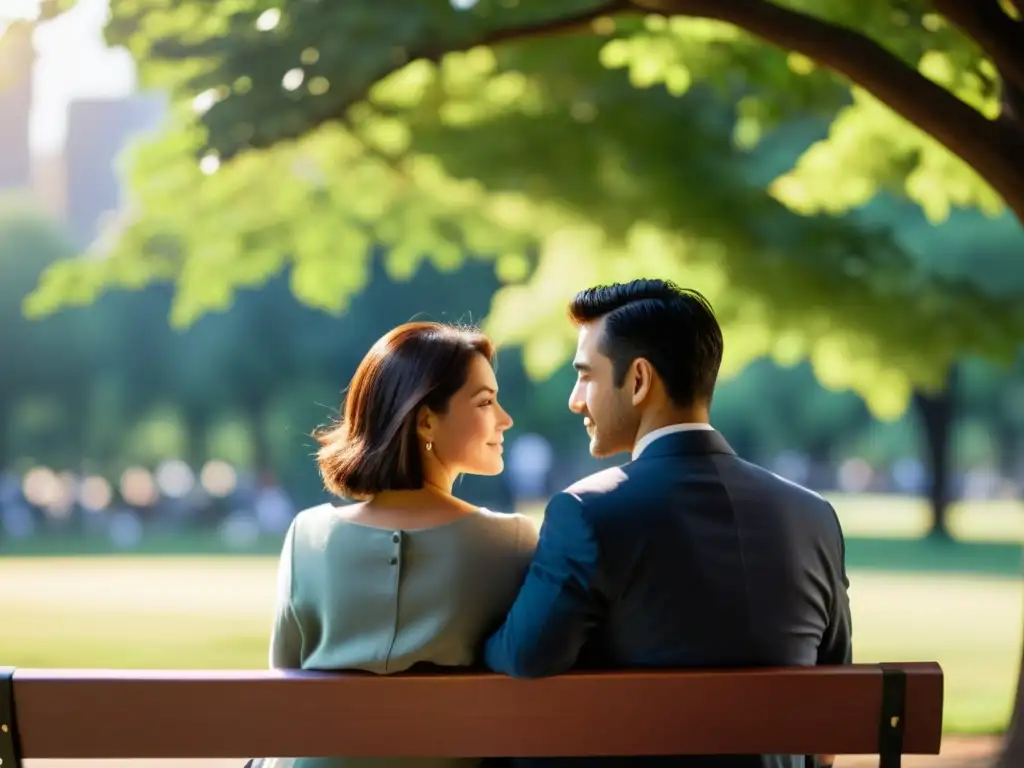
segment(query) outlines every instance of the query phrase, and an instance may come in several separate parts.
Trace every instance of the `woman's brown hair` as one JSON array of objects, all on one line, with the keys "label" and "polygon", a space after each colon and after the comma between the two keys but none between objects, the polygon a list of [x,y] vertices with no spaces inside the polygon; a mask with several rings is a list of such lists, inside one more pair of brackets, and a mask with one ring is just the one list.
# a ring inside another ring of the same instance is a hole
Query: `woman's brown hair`
[{"label": "woman's brown hair", "polygon": [[478,330],[430,322],[410,322],[394,328],[376,342],[360,363],[348,387],[341,420],[313,434],[320,445],[317,461],[326,488],[336,495],[353,499],[365,499],[386,490],[418,489],[423,487],[423,472],[416,431],[417,413],[423,405],[438,413],[445,414],[451,397],[465,384],[473,358],[480,354],[490,363],[493,358],[493,343]]}]

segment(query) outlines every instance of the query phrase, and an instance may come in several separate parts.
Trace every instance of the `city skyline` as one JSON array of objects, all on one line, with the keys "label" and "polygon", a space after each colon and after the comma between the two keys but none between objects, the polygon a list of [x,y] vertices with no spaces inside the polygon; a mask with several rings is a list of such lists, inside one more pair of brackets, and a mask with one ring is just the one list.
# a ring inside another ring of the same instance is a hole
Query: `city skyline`
[{"label": "city skyline", "polygon": [[[134,65],[127,51],[108,49],[103,39],[102,31],[108,10],[107,0],[79,0],[75,8],[58,18],[38,26],[33,37],[37,58],[33,74],[34,96],[30,118],[30,150],[36,156],[60,153],[66,140],[68,107],[73,101],[82,99],[126,97],[135,91]],[[15,18],[32,18],[37,10],[36,0],[4,0],[0,22],[0,33]]]}]

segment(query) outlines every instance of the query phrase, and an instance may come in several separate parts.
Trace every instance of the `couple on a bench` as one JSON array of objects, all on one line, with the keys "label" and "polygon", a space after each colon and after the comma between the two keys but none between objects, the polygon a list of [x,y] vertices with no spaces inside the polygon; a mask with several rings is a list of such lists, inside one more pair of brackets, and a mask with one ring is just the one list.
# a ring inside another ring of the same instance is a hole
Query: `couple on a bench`
[{"label": "couple on a bench", "polygon": [[[579,331],[574,366],[579,375],[567,405],[582,417],[595,458],[630,453],[630,461],[581,480],[549,500],[539,535],[529,518],[474,507],[454,496],[453,485],[460,474],[494,475],[503,471],[502,437],[513,421],[500,405],[490,340],[473,330],[423,322],[403,324],[380,339],[361,362],[348,388],[342,421],[318,433],[320,469],[328,490],[357,504],[325,504],[299,513],[288,532],[281,557],[269,662],[274,668],[399,673],[420,664],[457,668],[483,664],[495,672],[526,678],[556,675],[571,669],[716,668],[845,664],[851,662],[851,624],[843,536],[835,511],[822,497],[741,459],[709,424],[709,410],[723,351],[722,333],[710,305],[700,294],[656,279],[582,290],[568,311]],[[832,764],[831,756],[758,755],[534,760],[542,763],[791,768]],[[448,766],[490,762],[453,759],[361,759],[257,758],[252,766]],[[403,724],[395,721],[394,740],[401,741]]]}]

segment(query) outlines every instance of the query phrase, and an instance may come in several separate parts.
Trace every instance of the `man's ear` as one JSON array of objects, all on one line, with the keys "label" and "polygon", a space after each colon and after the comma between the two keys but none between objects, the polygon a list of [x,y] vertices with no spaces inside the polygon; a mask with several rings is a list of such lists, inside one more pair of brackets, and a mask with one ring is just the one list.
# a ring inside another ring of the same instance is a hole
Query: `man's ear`
[{"label": "man's ear", "polygon": [[635,407],[640,404],[650,396],[654,383],[655,370],[646,358],[638,358],[633,361],[627,374],[626,384],[629,388],[632,403]]}]

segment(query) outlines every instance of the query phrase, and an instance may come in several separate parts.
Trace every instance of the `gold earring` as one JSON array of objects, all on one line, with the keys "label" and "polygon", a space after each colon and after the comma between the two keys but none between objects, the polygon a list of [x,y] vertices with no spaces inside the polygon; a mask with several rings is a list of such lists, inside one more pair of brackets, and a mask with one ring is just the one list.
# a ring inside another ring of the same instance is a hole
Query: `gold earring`
[{"label": "gold earring", "polygon": [[428,441],[425,446],[426,451],[428,451],[428,452],[432,450],[432,442]]}]

